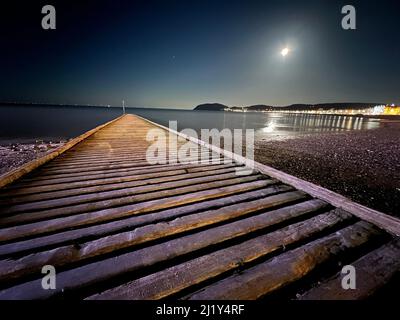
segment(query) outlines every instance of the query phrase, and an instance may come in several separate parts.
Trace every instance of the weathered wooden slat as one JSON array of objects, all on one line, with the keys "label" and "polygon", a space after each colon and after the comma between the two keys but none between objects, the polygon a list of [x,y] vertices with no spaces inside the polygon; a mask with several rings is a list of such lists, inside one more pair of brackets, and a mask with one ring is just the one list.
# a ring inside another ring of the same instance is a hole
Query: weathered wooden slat
[{"label": "weathered wooden slat", "polygon": [[[80,173],[85,172],[83,173],[88,173],[96,171],[104,171],[125,168],[131,168],[149,166],[151,165],[146,159],[140,162],[136,162],[126,163],[126,162],[118,164],[98,165],[93,165],[89,167],[81,168],[77,167],[66,169],[57,169],[49,170],[43,169],[41,173],[42,176],[49,176],[54,175]],[[190,163],[190,161],[194,161],[196,164],[199,160],[198,157],[193,157],[191,158],[186,158],[187,162],[180,161],[180,163]],[[207,159],[213,160],[213,159],[217,160],[222,158],[219,154],[214,156],[211,156]]]},{"label": "weathered wooden slat", "polygon": [[[105,164],[116,164],[124,162],[142,162],[147,159],[150,158],[150,159],[155,158],[150,156],[145,153],[143,154],[139,154],[135,153],[134,155],[127,153],[129,154],[113,155],[112,157],[98,156],[93,155],[93,156],[86,159],[77,160],[71,159],[63,159],[53,160],[45,165],[47,169],[66,168],[72,168],[78,166],[86,166],[96,164],[96,165]],[[192,152],[186,155],[189,157],[190,155],[195,156],[200,159],[203,157],[207,158],[210,154],[210,150],[206,150],[199,152]],[[177,153],[172,153],[165,151],[166,156],[169,157],[172,155],[176,157]],[[218,155],[215,152],[214,155]]]},{"label": "weathered wooden slat", "polygon": [[[109,160],[103,161],[99,161],[93,160],[87,163],[76,163],[68,164],[70,163],[59,164],[47,165],[43,168],[43,172],[47,175],[57,173],[61,170],[73,169],[79,167],[86,171],[94,167],[103,166],[117,166],[123,164],[140,165],[144,163],[157,163],[159,160],[159,158],[155,156],[149,156],[147,157],[143,157],[139,159],[130,159],[127,157],[120,159],[122,160],[114,161]],[[193,155],[182,157],[181,155],[179,159],[183,159],[187,162],[190,161],[194,162],[198,160],[211,158],[206,154],[202,154],[198,155]],[[219,155],[214,155],[214,158],[219,158]],[[169,158],[167,155],[166,159],[168,162]],[[178,162],[182,163],[181,161]]]},{"label": "weathered wooden slat", "polygon": [[[172,197],[167,198],[162,195],[157,199],[137,203],[124,206],[96,211],[72,216],[62,217],[55,219],[0,229],[0,241],[8,241],[23,238],[23,237],[61,231],[76,227],[81,227],[87,225],[96,224],[131,216],[137,214],[142,214],[150,211],[161,210],[166,208],[195,202],[204,199],[208,199],[229,194],[234,190],[248,191],[252,189],[265,187],[276,182],[275,180],[267,180],[251,181],[253,177],[247,177],[241,180],[232,179],[231,184],[223,183],[219,187],[214,183],[212,184],[216,188],[210,189],[208,188],[211,184],[204,186],[204,192],[185,193]],[[196,191],[201,189],[201,185],[198,185]],[[178,190],[182,192],[183,187]],[[242,181],[241,185],[238,181]]]},{"label": "weathered wooden slat", "polygon": [[161,222],[140,227],[130,231],[123,232],[80,244],[75,243],[71,245],[60,247],[52,250],[34,254],[28,256],[17,260],[10,259],[6,260],[0,260],[0,281],[19,277],[26,274],[40,271],[42,266],[50,264],[56,267],[79,261],[116,250],[129,247],[174,235],[219,223],[260,211],[264,211],[277,206],[295,201],[303,198],[304,195],[292,192],[290,197],[286,193],[274,195],[276,192],[287,191],[288,187],[283,186],[280,188],[269,188],[270,194],[264,198],[232,205],[221,208],[176,218],[176,219],[165,222]]},{"label": "weathered wooden slat", "polygon": [[3,193],[1,198],[9,198],[15,193],[16,197],[54,190],[55,191],[72,189],[77,188],[92,187],[90,186],[103,185],[127,181],[143,180],[151,178],[155,176],[167,176],[182,173],[194,173],[203,171],[204,172],[218,169],[236,167],[238,171],[242,167],[231,165],[225,165],[222,164],[218,165],[202,165],[196,166],[188,165],[178,166],[175,168],[166,168],[159,171],[151,169],[123,173],[111,174],[103,174],[96,177],[91,177],[83,181],[80,179],[73,180],[68,182],[54,181],[59,183],[42,184],[35,186],[25,185],[18,188],[10,189]]},{"label": "weathered wooden slat", "polygon": [[253,300],[261,297],[273,291],[283,287],[303,277],[311,272],[323,263],[351,249],[359,247],[380,234],[373,226],[362,221],[338,231],[333,234],[306,244],[305,245],[277,256],[265,262],[243,271],[242,273],[231,276],[206,287],[186,297],[187,299],[202,300],[213,300],[228,299],[237,300],[241,299],[248,300]]},{"label": "weathered wooden slat", "polygon": [[169,260],[187,253],[191,252],[253,232],[314,211],[319,208],[322,202],[318,200],[312,200],[279,209],[255,216],[206,230],[148,247],[114,257],[92,263],[66,271],[57,274],[57,286],[55,290],[43,290],[41,286],[41,279],[31,281],[0,291],[0,299],[40,299],[47,298],[66,291],[79,289],[91,285],[107,280],[125,273],[145,268],[159,262]]},{"label": "weathered wooden slat", "polygon": [[[122,232],[126,230],[152,223],[169,220],[173,218],[192,213],[213,209],[217,209],[221,207],[245,201],[249,201],[261,198],[267,196],[272,188],[278,192],[290,190],[288,186],[278,185],[242,193],[239,189],[230,188],[229,193],[225,190],[223,195],[218,194],[213,194],[206,198],[196,199],[200,202],[195,202],[191,204],[175,207],[152,213],[148,213],[144,215],[135,216],[107,223],[99,224],[94,226],[61,232],[54,234],[37,238],[33,240],[26,240],[0,245],[0,256],[13,254],[17,254],[23,251],[37,249],[47,246],[60,244],[73,241],[74,243],[81,242],[85,239],[97,238],[118,232]],[[206,199],[211,198],[211,200]]]},{"label": "weathered wooden slat", "polygon": [[[237,178],[236,172],[232,172],[216,175],[205,175],[195,178],[191,178],[175,181],[156,184],[142,185],[136,187],[107,191],[99,193],[82,195],[69,198],[63,198],[40,201],[23,204],[17,204],[2,208],[1,212],[0,225],[18,222],[28,221],[32,221],[34,217],[37,219],[49,215],[43,214],[44,210],[52,209],[53,215],[57,210],[65,213],[65,208],[68,208],[68,214],[93,211],[100,208],[104,208],[136,202],[138,198],[145,199],[153,198],[158,195],[154,191],[170,190],[192,186],[197,184],[216,183],[231,179]],[[43,210],[27,215],[26,212],[34,211]],[[172,190],[170,194],[174,194]],[[109,202],[105,203],[106,199]],[[8,217],[6,215],[13,215]]]},{"label": "weathered wooden slat", "polygon": [[142,171],[137,174],[122,174],[115,177],[104,177],[97,179],[89,179],[84,181],[80,180],[76,182],[63,183],[44,185],[36,186],[35,188],[29,187],[23,187],[6,192],[4,192],[0,198],[1,203],[7,203],[10,197],[16,198],[10,202],[19,201],[18,199],[30,195],[44,194],[61,191],[72,191],[78,189],[82,192],[88,188],[95,186],[107,186],[107,185],[133,181],[140,181],[147,180],[158,177],[169,177],[177,175],[202,172],[206,174],[210,171],[223,169],[234,168],[240,172],[241,167],[230,165],[207,165],[203,167],[191,167],[165,171],[147,173],[147,171]]},{"label": "weathered wooden slat", "polygon": [[[35,204],[40,205],[40,201],[46,200],[50,202],[52,201],[56,202],[55,206],[63,206],[63,201],[68,204],[81,203],[80,199],[85,199],[88,201],[93,201],[88,197],[84,198],[84,195],[96,193],[96,194],[92,196],[93,200],[107,199],[107,192],[109,192],[109,198],[118,197],[118,194],[125,196],[129,194],[138,194],[144,192],[139,190],[137,191],[133,189],[142,186],[147,186],[149,190],[153,190],[149,185],[157,185],[157,189],[162,189],[163,183],[169,182],[180,181],[202,177],[208,177],[216,175],[229,173],[233,172],[236,173],[236,168],[233,167],[194,173],[185,173],[183,169],[180,173],[171,175],[165,174],[161,177],[151,178],[143,180],[133,179],[133,181],[122,182],[103,185],[97,185],[90,187],[71,189],[59,191],[50,190],[46,193],[43,192],[10,199],[7,201],[0,201],[0,209],[5,215],[8,211],[3,209],[7,206],[11,206],[22,203],[35,202]],[[122,190],[119,194],[117,190]],[[69,198],[72,196],[76,196],[73,198]],[[59,198],[67,198],[62,200]],[[128,192],[128,187],[131,190]],[[126,191],[122,192],[124,188]],[[24,211],[25,209],[20,210]]]},{"label": "weathered wooden slat", "polygon": [[387,283],[389,283],[391,279],[396,273],[400,272],[400,239],[395,239],[389,243],[367,254],[351,264],[355,268],[356,274],[356,289],[343,289],[342,284],[343,275],[340,271],[332,278],[322,282],[299,297],[302,300],[351,300],[364,299],[368,298]]},{"label": "weathered wooden slat", "polygon": [[198,184],[191,184],[186,181],[183,185],[162,189],[144,193],[137,192],[132,195],[122,196],[118,198],[106,199],[102,200],[99,195],[99,201],[87,202],[57,207],[51,207],[37,211],[33,211],[29,213],[20,213],[9,216],[2,217],[0,220],[0,225],[5,226],[17,223],[25,223],[68,216],[73,218],[78,214],[88,214],[95,213],[99,211],[110,210],[116,209],[117,210],[123,206],[146,201],[163,198],[167,199],[172,196],[193,192],[200,190],[210,189],[258,180],[262,177],[258,175],[248,176],[241,178],[237,178],[233,172],[232,174],[220,175],[219,177],[205,178]]},{"label": "weathered wooden slat", "polygon": [[328,230],[345,221],[350,219],[351,215],[337,209],[288,226],[271,233],[266,234],[233,246],[219,250],[210,254],[202,256],[135,280],[87,298],[89,300],[112,300],[116,299],[141,300],[157,299],[164,298],[177,293],[192,286],[234,270],[241,269],[248,263],[284,248],[289,245],[308,238],[322,231]]},{"label": "weathered wooden slat", "polygon": [[[124,177],[130,175],[140,175],[159,172],[161,174],[168,171],[183,169],[188,172],[195,172],[196,168],[203,168],[206,166],[212,167],[213,166],[232,166],[235,164],[211,164],[207,161],[205,162],[201,162],[197,164],[184,164],[156,165],[131,169],[124,169],[114,170],[107,172],[102,171],[91,174],[83,175],[79,174],[71,175],[62,175],[50,178],[41,178],[40,176],[32,179],[24,179],[20,182],[9,186],[5,189],[11,196],[12,192],[17,192],[16,189],[24,188],[28,188],[32,190],[42,186],[53,186],[57,184],[69,183],[81,183],[98,179],[105,179],[117,177]],[[29,193],[26,190],[25,193]]]},{"label": "weathered wooden slat", "polygon": [[[104,138],[101,143],[98,147],[94,146],[91,141],[96,141],[100,139],[98,137],[94,136],[92,140],[88,139],[84,145],[79,145],[73,148],[69,153],[64,155],[63,158],[70,159],[74,159],[88,155],[92,153],[97,153],[100,151],[106,150],[115,154],[121,153],[126,153],[126,150],[138,152],[145,155],[146,147],[152,144],[153,142],[143,141],[146,139],[146,135],[137,134],[132,137],[122,137],[126,134],[122,133],[118,133],[119,137],[121,140],[122,145],[118,144],[118,139]],[[185,139],[179,138],[176,144],[178,146],[183,146],[197,150],[203,151],[207,149]],[[168,145],[169,139],[167,135],[166,138],[157,141],[165,142],[164,148],[160,146],[159,150],[176,151],[177,148]],[[135,144],[126,142],[132,142],[132,139],[136,139]]]},{"label": "weathered wooden slat", "polygon": [[[184,162],[169,162],[166,164],[158,164],[154,165],[149,163],[145,165],[131,166],[129,165],[123,168],[113,168],[105,170],[100,170],[88,171],[69,173],[57,173],[46,175],[41,175],[44,169],[40,169],[39,176],[31,178],[25,178],[21,183],[25,183],[47,181],[53,181],[57,179],[63,179],[74,178],[78,178],[82,181],[87,176],[89,180],[92,176],[96,176],[102,174],[111,174],[132,171],[147,170],[151,170],[158,166],[160,169],[167,168],[172,168],[179,165],[193,165],[191,166],[209,164],[209,165],[228,164],[235,163],[228,159],[224,158],[211,158],[203,160],[197,161],[199,160]],[[18,187],[20,184],[18,182]]]},{"label": "weathered wooden slat", "polygon": [[[87,163],[91,160],[100,161],[110,161],[120,160],[126,157],[129,159],[143,159],[147,156],[146,150],[143,146],[136,150],[132,149],[126,148],[132,140],[128,141],[128,140],[124,142],[126,147],[124,149],[125,151],[114,152],[111,154],[103,154],[105,153],[97,154],[90,152],[86,153],[78,152],[74,149],[69,152],[61,157],[56,158],[46,165],[55,165],[68,163]],[[187,143],[181,144],[178,143],[176,149],[164,148],[166,149],[158,149],[168,155],[172,154],[176,155],[179,149],[179,147],[185,145],[186,150],[193,154],[208,154],[213,152],[208,149],[201,147],[195,144],[188,145]]]},{"label": "weathered wooden slat", "polygon": [[121,119],[123,119],[120,117],[97,127],[81,135],[76,138],[71,140],[65,144],[38,159],[33,160],[10,172],[0,176],[0,189],[7,185],[13,182],[51,160],[58,156],[82,141],[88,137],[92,135],[99,130],[108,126]]},{"label": "weathered wooden slat", "polygon": [[[54,164],[51,162],[44,167],[45,171],[43,173],[49,175],[53,173],[57,173],[63,170],[75,169],[78,167],[84,170],[88,171],[93,168],[104,166],[117,166],[126,164],[137,165],[137,164],[142,165],[145,163],[151,163],[159,160],[158,156],[148,156],[144,155],[141,157],[133,159],[128,156],[122,157],[118,160],[114,159],[113,161],[99,161],[99,157],[93,157],[91,161],[78,163],[70,163],[63,161],[62,163]],[[206,159],[214,157],[214,158],[218,158],[221,156],[215,153],[210,155],[209,151],[204,153],[194,154],[186,155],[188,156],[179,155],[180,159],[187,161],[196,160]],[[172,154],[166,153],[166,161],[172,156],[177,158],[177,154]]]},{"label": "weathered wooden slat", "polygon": [[[146,162],[146,159],[158,159],[158,154],[148,154],[144,151],[149,147],[142,147],[143,151],[140,153],[132,153],[132,152],[113,154],[105,154],[101,151],[98,155],[91,152],[86,157],[74,160],[68,160],[60,159],[49,162],[44,166],[49,172],[56,170],[63,169],[67,170],[76,168],[77,165],[81,165],[85,167],[106,166],[111,164],[118,165],[122,164],[125,162],[135,164]],[[171,151],[163,150],[163,155],[165,155],[166,159],[177,159],[178,157],[187,158],[194,157],[200,159],[206,159],[214,156],[215,157],[221,156],[220,154],[210,151],[192,152],[183,154],[176,151]]]},{"label": "weathered wooden slat", "polygon": [[[60,169],[67,169],[79,167],[85,168],[89,168],[93,166],[106,165],[116,165],[124,163],[136,164],[137,163],[142,163],[145,161],[151,162],[159,160],[157,156],[147,156],[145,155],[140,157],[134,158],[130,156],[113,157],[109,159],[94,157],[85,161],[76,161],[74,162],[65,160],[57,162],[51,162],[45,166],[46,170],[49,172]],[[209,153],[201,153],[199,154],[193,154],[184,157],[192,160],[196,159],[209,158]],[[168,160],[170,155],[168,153],[165,158]]]}]

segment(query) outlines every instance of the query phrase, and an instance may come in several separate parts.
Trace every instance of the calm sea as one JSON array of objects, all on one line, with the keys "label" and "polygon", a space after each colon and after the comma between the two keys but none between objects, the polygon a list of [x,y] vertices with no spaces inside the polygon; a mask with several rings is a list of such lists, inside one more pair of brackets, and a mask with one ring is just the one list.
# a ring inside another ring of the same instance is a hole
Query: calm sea
[{"label": "calm sea", "polygon": [[[380,120],[359,117],[324,115],[296,114],[270,113],[241,113],[223,112],[136,108],[127,108],[125,112],[139,115],[168,127],[169,121],[177,121],[179,130],[190,128],[195,130],[216,128],[220,130],[224,128],[235,129],[255,129],[256,139],[284,139],[307,133],[332,132],[378,128],[381,124]],[[0,106],[0,144],[6,144],[16,142],[31,142],[36,140],[57,141],[72,138],[94,127],[121,115],[122,110],[118,108],[90,107],[81,106],[73,107],[47,106]]]}]

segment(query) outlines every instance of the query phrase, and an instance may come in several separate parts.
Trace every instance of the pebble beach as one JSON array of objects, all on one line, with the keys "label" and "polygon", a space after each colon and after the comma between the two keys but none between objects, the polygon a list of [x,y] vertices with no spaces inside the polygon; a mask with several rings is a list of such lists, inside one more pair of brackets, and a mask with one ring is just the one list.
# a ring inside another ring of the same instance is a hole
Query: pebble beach
[{"label": "pebble beach", "polygon": [[53,150],[65,143],[64,141],[56,142],[51,142],[37,141],[34,143],[18,143],[6,144],[0,145],[0,175],[8,172],[13,170],[26,163],[40,157]]},{"label": "pebble beach", "polygon": [[322,186],[345,196],[364,205],[391,215],[400,216],[400,121],[386,121],[380,128],[372,130],[350,131],[338,133],[321,133],[301,136],[291,139],[276,141],[269,141],[265,140],[257,142],[255,148],[255,160],[295,176]]}]

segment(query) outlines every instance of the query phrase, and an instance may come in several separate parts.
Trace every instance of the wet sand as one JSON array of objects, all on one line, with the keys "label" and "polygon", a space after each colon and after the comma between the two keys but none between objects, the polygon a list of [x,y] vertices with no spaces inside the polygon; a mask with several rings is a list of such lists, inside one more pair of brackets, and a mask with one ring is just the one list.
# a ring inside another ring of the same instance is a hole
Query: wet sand
[{"label": "wet sand", "polygon": [[292,139],[280,141],[261,141],[256,143],[255,150],[255,159],[260,162],[269,165],[287,173],[322,186],[345,196],[364,205],[392,215],[400,216],[400,122],[387,121],[380,129],[334,133],[324,133],[302,136]]}]

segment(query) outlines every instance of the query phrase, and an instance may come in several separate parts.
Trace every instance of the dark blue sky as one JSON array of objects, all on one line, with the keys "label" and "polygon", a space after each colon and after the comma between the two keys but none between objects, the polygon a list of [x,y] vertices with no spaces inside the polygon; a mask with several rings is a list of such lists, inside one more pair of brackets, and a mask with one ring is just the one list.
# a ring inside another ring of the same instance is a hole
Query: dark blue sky
[{"label": "dark blue sky", "polygon": [[[6,0],[1,11],[0,33],[1,39],[0,65],[2,72],[0,94],[0,101],[32,101],[36,102],[119,105],[124,98],[129,106],[189,108],[204,102],[219,102],[231,105],[311,103],[351,101],[356,102],[400,102],[400,27],[398,21],[400,1],[284,1],[224,1],[220,0],[206,1],[117,1],[12,1]],[[54,32],[41,30],[41,6],[52,3],[57,9],[57,28]],[[341,28],[341,6],[352,3],[357,9],[357,31],[346,31]],[[287,45],[293,50],[283,59],[278,52]]]}]

